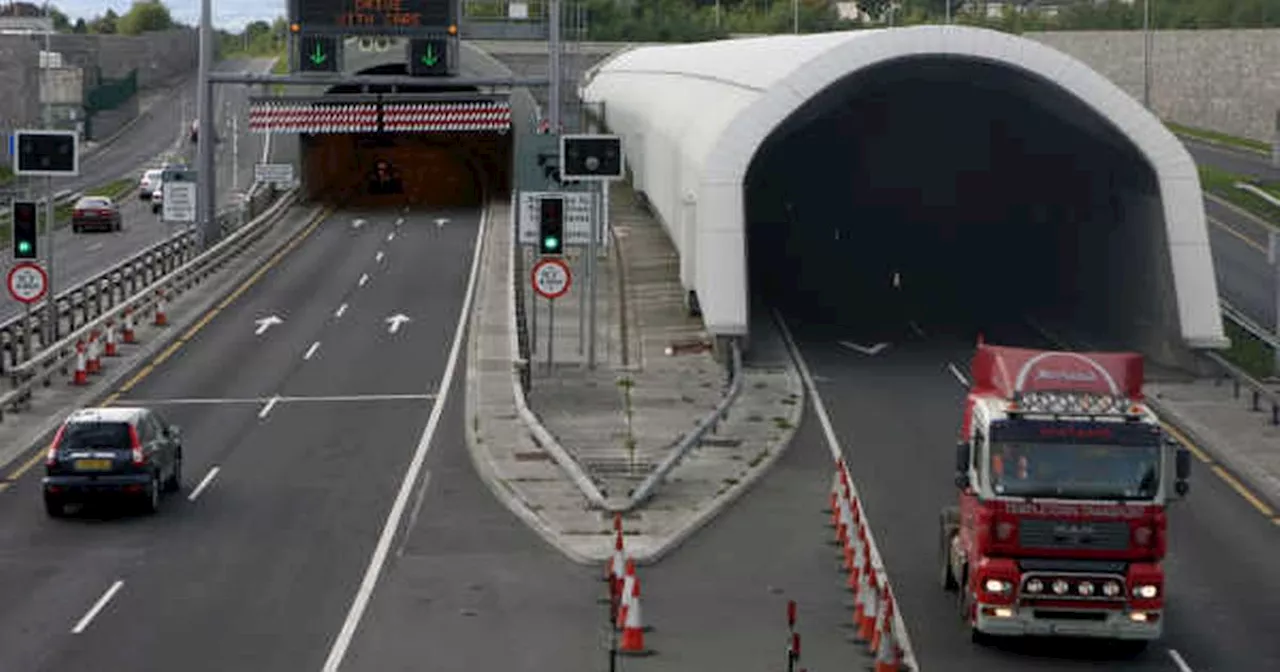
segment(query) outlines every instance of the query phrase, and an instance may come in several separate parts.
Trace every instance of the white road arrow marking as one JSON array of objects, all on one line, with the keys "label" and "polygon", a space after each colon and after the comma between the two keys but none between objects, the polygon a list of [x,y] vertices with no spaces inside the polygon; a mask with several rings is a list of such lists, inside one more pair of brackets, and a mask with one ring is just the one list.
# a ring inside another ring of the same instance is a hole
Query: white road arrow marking
[{"label": "white road arrow marking", "polygon": [[387,235],[386,240],[388,242],[390,242],[394,240],[396,235],[394,231]]},{"label": "white road arrow marking", "polygon": [[396,219],[395,224],[396,227],[402,226],[404,223],[404,217],[400,217]]},{"label": "white road arrow marking", "polygon": [[375,256],[375,263],[379,263],[383,260],[384,256],[384,254],[382,251],[378,251]]},{"label": "white road arrow marking", "polygon": [[388,324],[389,333],[395,334],[403,324],[411,320],[412,319],[403,314],[395,314],[385,319]]},{"label": "white road arrow marking", "polygon": [[367,223],[365,219],[359,218],[352,221],[352,227],[356,229],[360,229]]},{"label": "white road arrow marking", "polygon": [[450,220],[446,218],[438,218],[434,220],[437,227],[441,227],[448,223]]},{"label": "white road arrow marking", "polygon": [[261,335],[273,326],[283,323],[284,320],[275,315],[271,315],[254,321],[258,328],[255,331],[255,335]]},{"label": "white road arrow marking", "polygon": [[847,348],[869,356],[874,356],[878,354],[888,347],[889,343],[880,342],[870,346],[865,346],[855,343],[847,341],[839,341],[840,345]]}]

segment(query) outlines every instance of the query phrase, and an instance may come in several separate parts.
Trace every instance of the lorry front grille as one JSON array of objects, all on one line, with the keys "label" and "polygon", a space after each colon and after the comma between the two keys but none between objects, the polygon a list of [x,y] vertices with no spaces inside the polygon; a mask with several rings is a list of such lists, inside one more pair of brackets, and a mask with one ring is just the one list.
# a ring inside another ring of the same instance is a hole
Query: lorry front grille
[{"label": "lorry front grille", "polygon": [[1027,548],[1054,549],[1072,549],[1118,551],[1125,550],[1129,547],[1129,525],[1123,521],[1089,521],[1077,522],[1061,520],[1021,520],[1019,524],[1019,537],[1021,546]]}]

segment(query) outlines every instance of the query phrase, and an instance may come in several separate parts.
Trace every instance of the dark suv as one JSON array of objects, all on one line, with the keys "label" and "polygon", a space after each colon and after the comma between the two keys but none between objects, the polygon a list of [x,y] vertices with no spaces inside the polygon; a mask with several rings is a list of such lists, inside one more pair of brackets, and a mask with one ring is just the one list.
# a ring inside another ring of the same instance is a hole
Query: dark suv
[{"label": "dark suv", "polygon": [[46,509],[50,516],[62,517],[67,503],[81,503],[100,496],[121,496],[136,500],[147,514],[158,510],[162,491],[177,491],[181,482],[182,447],[179,429],[164,422],[154,410],[136,407],[105,407],[74,411],[62,425],[48,450],[43,488]]}]

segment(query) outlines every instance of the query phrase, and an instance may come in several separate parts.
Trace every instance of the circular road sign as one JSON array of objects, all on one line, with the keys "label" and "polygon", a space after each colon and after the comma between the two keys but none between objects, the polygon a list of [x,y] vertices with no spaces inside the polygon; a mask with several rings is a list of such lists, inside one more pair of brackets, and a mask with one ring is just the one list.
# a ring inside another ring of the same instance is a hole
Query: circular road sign
[{"label": "circular road sign", "polygon": [[49,285],[47,272],[39,265],[28,261],[14,265],[7,274],[7,284],[9,292],[14,299],[22,303],[31,304],[38,302],[45,296]]},{"label": "circular road sign", "polygon": [[567,264],[560,259],[542,259],[534,266],[531,273],[533,288],[540,295],[549,300],[559,298],[568,292],[572,282],[571,272]]}]

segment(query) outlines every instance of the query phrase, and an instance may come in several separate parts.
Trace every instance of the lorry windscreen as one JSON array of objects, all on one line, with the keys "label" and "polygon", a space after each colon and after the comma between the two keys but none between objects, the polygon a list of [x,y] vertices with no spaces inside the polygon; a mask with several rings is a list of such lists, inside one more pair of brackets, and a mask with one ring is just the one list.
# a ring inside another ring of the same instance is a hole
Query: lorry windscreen
[{"label": "lorry windscreen", "polygon": [[1161,451],[1159,446],[1099,444],[1016,442],[993,442],[990,446],[988,469],[992,488],[997,495],[1075,499],[1134,500],[1152,499],[1157,493],[1160,482]]}]

